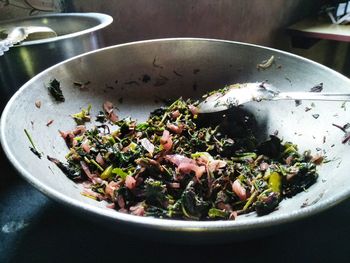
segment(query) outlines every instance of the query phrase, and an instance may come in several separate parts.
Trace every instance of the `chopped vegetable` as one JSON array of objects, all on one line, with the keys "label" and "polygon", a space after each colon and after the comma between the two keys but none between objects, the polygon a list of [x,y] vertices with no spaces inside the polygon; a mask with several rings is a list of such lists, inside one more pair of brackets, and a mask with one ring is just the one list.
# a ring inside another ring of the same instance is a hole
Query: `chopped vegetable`
[{"label": "chopped vegetable", "polygon": [[46,124],[47,128],[48,127],[52,124],[54,120],[50,119]]},{"label": "chopped vegetable", "polygon": [[81,112],[74,114],[71,115],[74,119],[78,125],[81,125],[85,123],[85,122],[89,122],[91,120],[90,115],[91,105],[89,105],[87,109],[85,109],[83,108]]},{"label": "chopped vegetable", "polygon": [[80,88],[78,89],[85,90],[90,83],[90,81],[83,82],[77,81],[75,81],[73,82],[74,86],[75,86]]},{"label": "chopped vegetable", "polygon": [[63,102],[65,101],[65,99],[63,95],[62,91],[60,87],[60,82],[55,79],[54,79],[50,81],[48,87],[47,87],[50,93],[55,99],[56,101]]},{"label": "chopped vegetable", "polygon": [[25,128],[24,131],[31,145],[30,147],[29,147],[32,152],[40,159],[41,159],[42,155],[37,149],[33,141],[31,136],[27,130]]},{"label": "chopped vegetable", "polygon": [[323,83],[321,83],[315,86],[310,89],[310,92],[321,92],[323,89]]},{"label": "chopped vegetable", "polygon": [[269,179],[268,184],[272,191],[278,193],[280,193],[282,184],[282,179],[281,175],[277,172],[273,172],[269,175]]},{"label": "chopped vegetable", "polygon": [[239,215],[255,211],[259,215],[264,215],[277,209],[280,202],[286,197],[290,197],[308,188],[317,180],[316,165],[323,163],[323,157],[319,155],[312,156],[309,152],[299,153],[296,145],[290,142],[284,142],[275,135],[271,135],[269,140],[259,143],[248,124],[252,116],[236,116],[228,128],[226,121],[211,122],[198,116],[196,110],[197,102],[178,99],[170,105],[153,111],[146,122],[137,124],[134,120],[127,118],[111,121],[113,103],[107,102],[102,106],[106,117],[98,118],[103,124],[88,130],[81,126],[73,131],[61,133],[69,148],[65,164],[53,158],[47,157],[73,180],[84,181],[88,188],[82,194],[97,200],[105,200],[113,204],[108,206],[121,212],[141,216],[151,216],[161,218],[193,220],[233,220]]},{"label": "chopped vegetable", "polygon": [[112,122],[114,122],[118,121],[118,117],[114,112],[114,108],[113,104],[109,101],[107,101],[103,104],[103,108],[107,116],[105,117],[108,119]]}]

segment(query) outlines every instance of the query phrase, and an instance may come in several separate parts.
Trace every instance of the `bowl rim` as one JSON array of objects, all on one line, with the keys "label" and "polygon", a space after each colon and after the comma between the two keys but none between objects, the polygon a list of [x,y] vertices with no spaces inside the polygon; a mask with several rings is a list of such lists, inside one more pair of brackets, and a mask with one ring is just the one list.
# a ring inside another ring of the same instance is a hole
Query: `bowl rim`
[{"label": "bowl rim", "polygon": [[300,59],[323,69],[350,83],[350,79],[343,75],[319,63],[285,51],[259,45],[227,40],[206,38],[187,38],[166,38],[145,40],[125,43],[106,47],[81,54],[63,61],[46,69],[28,81],[14,94],[5,107],[2,113],[0,123],[0,142],[7,157],[10,162],[23,178],[44,194],[53,199],[72,208],[85,211],[93,216],[97,216],[112,220],[154,229],[173,231],[192,232],[224,232],[228,231],[235,232],[240,232],[246,230],[250,231],[282,224],[290,223],[313,215],[330,208],[347,199],[350,195],[350,187],[344,189],[340,189],[338,193],[327,198],[323,197],[320,201],[310,206],[304,207],[291,212],[287,212],[277,215],[246,218],[244,220],[230,221],[193,221],[166,219],[136,216],[130,214],[126,214],[110,209],[101,208],[91,204],[83,202],[65,195],[58,191],[46,185],[32,175],[25,169],[21,165],[16,159],[14,154],[10,149],[10,143],[6,138],[6,126],[5,122],[10,116],[10,110],[15,102],[17,97],[34,82],[39,78],[48,72],[68,62],[96,53],[125,46],[134,45],[147,44],[157,42],[190,41],[199,41],[243,45],[251,47],[260,48]]},{"label": "bowl rim", "polygon": [[15,24],[21,21],[26,21],[56,17],[73,17],[92,18],[97,21],[97,25],[80,31],[74,32],[67,34],[45,39],[33,40],[29,41],[25,41],[12,47],[13,48],[17,48],[21,47],[48,43],[55,42],[71,38],[74,38],[83,35],[97,31],[108,26],[113,22],[113,18],[109,15],[101,13],[92,12],[88,13],[58,13],[42,15],[35,16],[31,17],[27,17],[19,19],[14,19],[1,21],[0,27],[7,24],[11,23]]}]

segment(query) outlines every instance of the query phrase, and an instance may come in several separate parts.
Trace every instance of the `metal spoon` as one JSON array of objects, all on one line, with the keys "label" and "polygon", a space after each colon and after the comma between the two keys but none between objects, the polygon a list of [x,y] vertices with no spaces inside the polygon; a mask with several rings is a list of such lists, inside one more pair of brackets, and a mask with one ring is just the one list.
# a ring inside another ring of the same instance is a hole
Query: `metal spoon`
[{"label": "metal spoon", "polygon": [[42,26],[27,26],[25,27],[15,27],[9,30],[4,31],[3,33],[7,33],[7,37],[5,38],[6,39],[0,40],[0,56],[4,54],[4,52],[8,51],[10,47],[24,40],[34,40],[47,38],[56,37],[57,35],[55,31],[48,27]]},{"label": "metal spoon", "polygon": [[228,86],[223,89],[210,94],[197,106],[199,113],[209,113],[223,111],[235,106],[241,105],[253,101],[272,100],[270,101],[279,100],[310,100],[333,101],[350,101],[350,93],[334,93],[312,92],[281,92],[269,84],[263,82],[261,83],[252,83],[236,84]]}]

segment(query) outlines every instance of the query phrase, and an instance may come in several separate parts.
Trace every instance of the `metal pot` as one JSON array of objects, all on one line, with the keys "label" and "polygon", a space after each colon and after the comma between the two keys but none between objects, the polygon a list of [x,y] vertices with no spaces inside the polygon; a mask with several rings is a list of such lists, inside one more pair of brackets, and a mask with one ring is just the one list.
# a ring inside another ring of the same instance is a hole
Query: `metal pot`
[{"label": "metal pot", "polygon": [[[66,145],[57,130],[72,130],[76,125],[70,114],[78,112],[84,107],[92,105],[91,115],[95,116],[101,109],[104,101],[112,101],[118,108],[118,114],[121,118],[129,116],[143,122],[152,110],[161,106],[162,99],[185,97],[198,98],[207,91],[220,88],[227,84],[267,80],[282,91],[308,91],[314,86],[322,81],[324,91],[349,92],[350,80],[337,72],[309,60],[284,52],[269,48],[228,41],[201,39],[164,39],[125,44],[90,52],[65,61],[40,73],[28,82],[11,98],[2,115],[0,132],[3,149],[19,173],[38,189],[47,195],[89,218],[93,218],[102,224],[128,232],[132,232],[153,238],[158,234],[172,240],[176,238],[181,242],[192,240],[202,241],[225,241],[251,237],[269,233],[273,230],[280,230],[282,226],[317,213],[336,204],[350,196],[349,162],[345,161],[350,158],[349,145],[341,143],[345,133],[331,124],[343,125],[350,122],[349,116],[341,102],[304,102],[300,105],[293,101],[257,102],[244,105],[244,109],[253,113],[258,123],[257,131],[263,138],[278,131],[279,137],[297,144],[301,152],[309,149],[314,153],[319,151],[333,161],[323,164],[319,169],[319,180],[304,192],[282,201],[277,210],[267,215],[260,217],[253,213],[239,216],[235,221],[185,221],[150,218],[121,213],[106,207],[106,203],[96,201],[81,195],[82,188],[71,181],[55,166],[45,158],[39,159],[29,149],[29,142],[22,129],[27,129],[31,134],[37,148],[45,154],[63,160],[68,150]],[[54,77],[60,82],[66,100],[62,103],[55,102],[49,94],[45,86]],[[275,56],[275,61],[269,68],[257,70],[257,64],[271,57]],[[88,85],[82,90],[73,83],[78,81]],[[41,108],[34,107],[37,100],[41,100]],[[51,119],[55,121],[48,128],[46,124]]]},{"label": "metal pot", "polygon": [[108,15],[97,13],[64,13],[60,14],[54,14],[30,17],[16,20],[5,21],[0,23],[0,31],[17,26],[47,26],[53,29],[57,33],[57,37],[46,39],[27,41],[13,47],[0,58],[0,84],[1,102],[5,102],[18,88],[28,80],[41,71],[59,62],[76,55],[99,48],[104,46],[102,38],[100,33],[101,29],[112,23],[113,18]]}]

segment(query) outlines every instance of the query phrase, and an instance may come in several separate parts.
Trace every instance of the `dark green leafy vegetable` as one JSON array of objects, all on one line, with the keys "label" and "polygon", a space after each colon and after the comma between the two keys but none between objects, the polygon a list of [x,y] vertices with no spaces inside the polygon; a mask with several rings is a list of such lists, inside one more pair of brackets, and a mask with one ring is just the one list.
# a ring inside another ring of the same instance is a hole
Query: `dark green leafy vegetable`
[{"label": "dark green leafy vegetable", "polygon": [[187,218],[196,220],[200,219],[204,216],[202,215],[207,215],[210,207],[210,203],[209,202],[204,200],[204,198],[197,193],[195,191],[194,186],[193,188],[194,181],[191,181],[187,186],[183,193],[182,194],[181,199],[182,209],[183,213]]},{"label": "dark green leafy vegetable", "polygon": [[98,115],[96,117],[96,121],[99,122],[103,123],[107,121],[107,119],[105,113],[103,111],[99,111]]},{"label": "dark green leafy vegetable", "polygon": [[162,205],[166,198],[165,194],[166,192],[166,185],[162,182],[151,178],[147,178],[145,181],[145,196],[147,203],[154,205]]},{"label": "dark green leafy vegetable", "polygon": [[47,156],[47,159],[52,162],[56,164],[59,169],[61,169],[61,171],[67,175],[67,177],[73,180],[78,180],[82,179],[82,174],[80,168],[80,167],[62,163],[57,159]]},{"label": "dark green leafy vegetable", "polygon": [[259,195],[255,204],[255,209],[258,215],[264,215],[269,213],[275,209],[278,205],[280,201],[280,196],[279,194],[268,189]]},{"label": "dark green leafy vegetable", "polygon": [[228,219],[230,214],[228,211],[223,210],[215,208],[211,208],[208,212],[208,214],[209,218],[218,219]]},{"label": "dark green leafy vegetable", "polygon": [[50,81],[47,87],[50,93],[55,99],[56,101],[63,102],[65,101],[65,99],[63,95],[63,93],[60,87],[60,82],[55,79],[54,79]]},{"label": "dark green leafy vegetable", "polygon": [[[275,210],[283,198],[290,197],[310,187],[317,179],[316,165],[320,164],[324,158],[319,156],[313,157],[310,152],[299,153],[296,145],[290,142],[284,142],[275,136],[259,144],[254,135],[254,116],[239,114],[226,119],[204,120],[196,114],[196,102],[179,99],[167,106],[153,111],[146,122],[139,123],[129,118],[109,122],[102,111],[98,116],[98,120],[105,123],[87,131],[79,125],[79,132],[74,131],[61,133],[70,149],[67,155],[67,165],[53,158],[49,157],[71,180],[88,181],[87,187],[82,194],[97,200],[106,200],[113,203],[116,210],[136,215],[163,218],[194,220],[232,220],[238,215],[255,211],[259,215],[264,215]],[[83,117],[91,110],[87,109]]]}]

